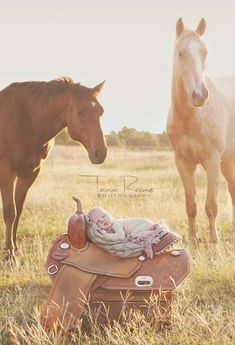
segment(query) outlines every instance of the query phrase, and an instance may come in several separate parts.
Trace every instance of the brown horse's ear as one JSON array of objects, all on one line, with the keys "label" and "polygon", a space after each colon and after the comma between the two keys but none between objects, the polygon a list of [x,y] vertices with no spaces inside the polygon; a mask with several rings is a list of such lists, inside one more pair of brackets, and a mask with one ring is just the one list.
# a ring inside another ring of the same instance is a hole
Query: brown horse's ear
[{"label": "brown horse's ear", "polygon": [[202,36],[204,33],[206,29],[206,22],[204,18],[201,18],[201,19],[197,27],[196,32],[198,35]]},{"label": "brown horse's ear", "polygon": [[184,24],[182,19],[181,17],[177,20],[176,27],[176,35],[178,36],[183,32],[184,28]]},{"label": "brown horse's ear", "polygon": [[99,94],[102,89],[105,82],[105,79],[104,81],[93,88],[92,91],[93,95],[96,96]]}]

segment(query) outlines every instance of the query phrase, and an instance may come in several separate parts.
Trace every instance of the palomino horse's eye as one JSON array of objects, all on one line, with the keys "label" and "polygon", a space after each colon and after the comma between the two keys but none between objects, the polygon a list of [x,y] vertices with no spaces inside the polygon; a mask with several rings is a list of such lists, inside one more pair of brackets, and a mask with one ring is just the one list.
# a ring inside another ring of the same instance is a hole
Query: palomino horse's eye
[{"label": "palomino horse's eye", "polygon": [[180,58],[183,58],[185,56],[185,52],[183,51],[179,51],[179,53],[178,54]]}]

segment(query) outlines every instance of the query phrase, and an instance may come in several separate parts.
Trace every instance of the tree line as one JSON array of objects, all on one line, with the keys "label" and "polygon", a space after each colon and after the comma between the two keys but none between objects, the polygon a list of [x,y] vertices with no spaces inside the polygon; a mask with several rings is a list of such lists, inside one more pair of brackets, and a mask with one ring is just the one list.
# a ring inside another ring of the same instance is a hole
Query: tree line
[{"label": "tree line", "polygon": [[[168,137],[165,131],[161,133],[152,133],[145,131],[139,131],[134,128],[123,127],[120,131],[113,131],[109,134],[105,134],[106,141],[108,146],[125,147],[153,147],[161,149],[166,149],[170,148],[170,145]],[[78,143],[71,139],[66,129],[65,129],[56,136],[56,144],[65,145],[74,145]]]}]

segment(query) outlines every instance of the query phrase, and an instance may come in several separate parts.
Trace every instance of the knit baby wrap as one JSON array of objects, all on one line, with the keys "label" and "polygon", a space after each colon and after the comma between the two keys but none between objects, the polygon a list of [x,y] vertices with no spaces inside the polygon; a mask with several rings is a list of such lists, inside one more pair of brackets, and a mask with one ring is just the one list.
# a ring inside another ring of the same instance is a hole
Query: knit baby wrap
[{"label": "knit baby wrap", "polygon": [[121,257],[125,258],[132,257],[136,257],[140,255],[145,252],[148,257],[152,258],[153,254],[152,245],[158,243],[160,240],[163,232],[168,231],[168,227],[164,223],[160,223],[154,224],[154,229],[150,231],[144,235],[144,231],[141,232],[141,235],[128,233],[123,239],[118,240],[114,239],[109,234],[109,238],[105,237],[105,232],[95,223],[91,219],[89,216],[86,216],[87,226],[87,233],[90,240],[98,246],[109,252],[112,255]]}]

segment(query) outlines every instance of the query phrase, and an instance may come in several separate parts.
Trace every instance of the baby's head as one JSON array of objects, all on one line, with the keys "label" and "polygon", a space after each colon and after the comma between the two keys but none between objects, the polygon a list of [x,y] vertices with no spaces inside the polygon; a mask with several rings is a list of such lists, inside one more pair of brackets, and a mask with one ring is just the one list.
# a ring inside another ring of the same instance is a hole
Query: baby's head
[{"label": "baby's head", "polygon": [[94,223],[95,223],[102,229],[106,229],[112,226],[114,220],[112,216],[106,211],[102,208],[96,207],[98,208],[93,208],[93,209],[89,211],[88,215]]}]

